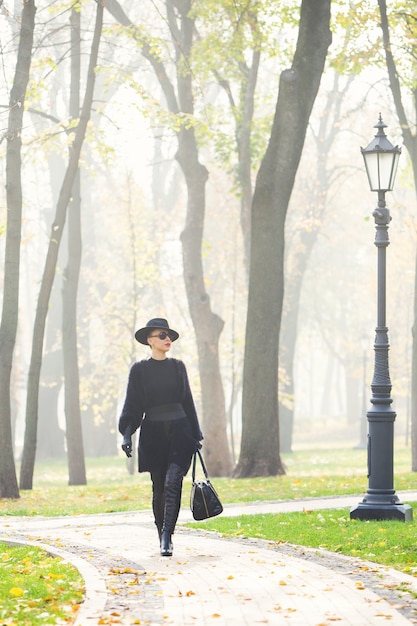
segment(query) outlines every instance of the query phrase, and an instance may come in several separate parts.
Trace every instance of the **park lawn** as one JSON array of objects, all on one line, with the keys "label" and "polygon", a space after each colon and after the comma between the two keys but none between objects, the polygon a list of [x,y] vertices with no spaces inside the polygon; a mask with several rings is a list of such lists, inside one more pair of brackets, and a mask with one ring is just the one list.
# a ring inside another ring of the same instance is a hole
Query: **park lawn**
[{"label": "park lawn", "polygon": [[0,561],[1,565],[0,590],[0,623],[5,626],[26,626],[61,623],[69,621],[74,621],[80,605],[84,598],[84,582],[77,569],[59,558],[51,556],[42,549],[32,546],[22,546],[0,542]]},{"label": "park lawn", "polygon": [[[415,520],[410,522],[392,521],[367,521],[351,520],[347,509],[327,510],[307,510],[295,513],[247,515],[231,518],[224,515],[202,522],[193,522],[188,526],[216,532],[225,537],[254,538],[280,543],[284,542],[294,545],[326,550],[392,567],[410,575],[417,576],[417,524]],[[409,503],[413,507],[413,516],[417,516],[417,503]]]},{"label": "park lawn", "polygon": [[[151,500],[151,484],[148,474],[129,473],[125,457],[117,456],[108,458],[86,459],[88,485],[68,486],[67,468],[64,460],[38,463],[35,469],[34,486],[32,490],[21,491],[19,499],[0,499],[0,515],[57,516],[116,512],[149,509]],[[327,449],[305,450],[281,455],[287,471],[284,476],[239,479],[217,478],[213,479],[224,503],[238,503],[254,501],[282,500],[365,493],[367,486],[366,472],[367,468],[366,451],[352,448],[331,448]],[[396,451],[395,466],[395,490],[410,490],[416,487],[416,474],[410,471],[410,450],[403,446]],[[185,479],[182,506],[188,506],[191,479],[190,472]]]}]

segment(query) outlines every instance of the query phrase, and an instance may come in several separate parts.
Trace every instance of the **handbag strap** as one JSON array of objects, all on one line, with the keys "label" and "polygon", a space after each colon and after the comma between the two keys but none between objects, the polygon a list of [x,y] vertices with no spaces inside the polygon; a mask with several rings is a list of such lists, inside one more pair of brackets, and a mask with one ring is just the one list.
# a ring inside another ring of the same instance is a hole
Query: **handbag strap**
[{"label": "handbag strap", "polygon": [[195,481],[196,469],[196,463],[197,455],[198,455],[204,474],[206,479],[208,480],[208,475],[207,470],[201,453],[198,449],[194,454],[193,459],[192,475],[192,479],[193,483]]}]

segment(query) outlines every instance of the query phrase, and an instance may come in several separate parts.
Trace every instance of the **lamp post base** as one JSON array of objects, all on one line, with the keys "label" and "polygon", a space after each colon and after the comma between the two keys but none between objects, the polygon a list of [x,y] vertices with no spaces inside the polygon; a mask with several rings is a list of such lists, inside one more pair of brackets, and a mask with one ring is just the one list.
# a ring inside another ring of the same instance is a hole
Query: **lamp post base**
[{"label": "lamp post base", "polygon": [[413,517],[413,511],[410,506],[399,502],[395,504],[389,503],[385,504],[381,503],[371,503],[361,502],[350,510],[350,519],[367,520],[377,520],[381,521],[388,520],[411,521]]}]

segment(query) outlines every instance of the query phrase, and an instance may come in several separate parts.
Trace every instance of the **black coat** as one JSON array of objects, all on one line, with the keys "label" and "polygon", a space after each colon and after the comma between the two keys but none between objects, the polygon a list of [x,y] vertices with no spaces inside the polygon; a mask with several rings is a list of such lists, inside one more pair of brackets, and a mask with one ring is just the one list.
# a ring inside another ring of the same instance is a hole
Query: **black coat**
[{"label": "black coat", "polygon": [[174,362],[177,375],[178,396],[174,400],[181,404],[187,417],[169,422],[170,440],[169,449],[166,443],[167,430],[168,422],[155,422],[146,418],[146,411],[152,406],[145,380],[144,371],[147,360],[140,361],[134,364],[130,371],[125,401],[119,420],[119,430],[122,435],[134,433],[140,427],[138,450],[138,466],[139,472],[154,472],[166,470],[167,464],[172,461],[178,463],[186,473],[190,466],[192,456],[203,436],[200,429],[199,423],[185,366],[182,361],[175,359],[170,360]]}]

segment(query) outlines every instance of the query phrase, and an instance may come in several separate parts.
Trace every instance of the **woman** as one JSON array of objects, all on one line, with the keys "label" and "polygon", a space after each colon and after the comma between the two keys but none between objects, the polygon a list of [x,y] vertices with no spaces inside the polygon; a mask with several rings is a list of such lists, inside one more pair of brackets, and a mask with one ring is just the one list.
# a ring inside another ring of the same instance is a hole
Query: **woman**
[{"label": "woman", "polygon": [[179,333],[170,328],[166,319],[154,317],[135,333],[136,340],[142,344],[151,346],[151,358],[134,363],[130,371],[125,401],[119,421],[119,430],[123,437],[122,449],[130,458],[132,449],[131,435],[140,427],[138,450],[138,472],[150,472],[152,483],[152,504],[154,516],[160,540],[161,556],[172,556],[173,548],[171,538],[175,528],[180,508],[183,478],[188,471],[194,452],[201,447],[200,442],[203,438],[199,424],[185,366],[182,361],[166,357],[173,341],[178,340]]}]

